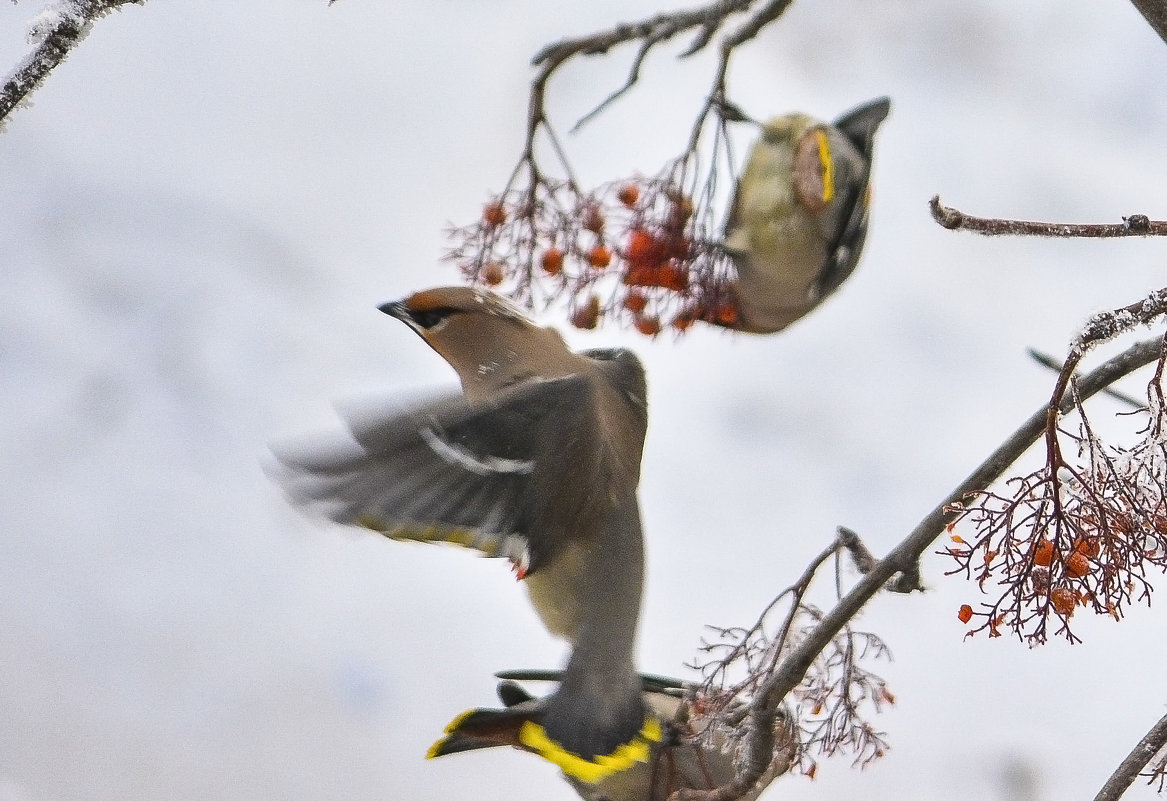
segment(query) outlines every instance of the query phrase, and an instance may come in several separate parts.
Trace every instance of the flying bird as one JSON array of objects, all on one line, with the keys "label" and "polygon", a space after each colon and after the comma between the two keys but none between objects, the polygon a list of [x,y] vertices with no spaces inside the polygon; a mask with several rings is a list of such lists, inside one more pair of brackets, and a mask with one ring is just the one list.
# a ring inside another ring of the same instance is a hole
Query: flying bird
[{"label": "flying bird", "polygon": [[[643,542],[637,492],[647,420],[645,375],[637,356],[624,348],[572,352],[554,329],[538,327],[524,313],[497,294],[464,286],[425,290],[379,308],[406,324],[455,369],[463,391],[393,416],[348,421],[354,443],[277,448],[275,474],[295,503],[318,511],[337,523],[366,527],[395,540],[451,543],[512,560],[546,629],[569,642],[572,650],[557,691],[543,702],[538,717],[521,720],[517,732],[520,743],[583,782],[593,783],[646,759],[661,734],[658,719],[646,709],[633,659],[643,580]],[[466,720],[464,715],[451,724],[447,738]]]}]

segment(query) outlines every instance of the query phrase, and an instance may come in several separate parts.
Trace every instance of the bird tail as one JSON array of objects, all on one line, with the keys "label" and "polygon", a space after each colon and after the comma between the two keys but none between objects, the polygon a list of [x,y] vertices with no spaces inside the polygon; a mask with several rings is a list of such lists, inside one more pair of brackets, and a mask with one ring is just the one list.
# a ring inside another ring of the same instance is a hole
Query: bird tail
[{"label": "bird tail", "polygon": [[448,725],[444,737],[428,749],[427,759],[472,750],[508,745],[533,752],[556,765],[567,775],[588,783],[596,783],[613,774],[649,760],[653,746],[662,740],[661,722],[643,705],[638,685],[627,701],[604,698],[601,691],[596,698],[562,690],[544,699],[523,698],[521,689],[504,696],[500,686],[500,695],[507,704],[513,699],[514,705],[506,709],[474,709],[462,714]]},{"label": "bird tail", "polygon": [[520,747],[519,730],[530,717],[530,713],[521,710],[480,708],[470,710],[458,716],[447,726],[443,737],[432,745],[427,752],[426,758],[430,759],[455,753],[502,746]]},{"label": "bird tail", "polygon": [[[615,773],[631,768],[637,763],[649,761],[654,744],[662,740],[661,722],[651,715],[643,715],[637,719],[632,735],[625,737],[613,735],[613,731],[597,727],[594,721],[587,721],[583,728],[567,728],[560,734],[555,733],[564,725],[553,725],[533,720],[525,722],[518,733],[523,746],[556,765],[567,775],[587,783],[596,783]],[[569,743],[576,741],[586,742],[597,738],[616,742],[611,748],[586,746],[579,748]]]}]

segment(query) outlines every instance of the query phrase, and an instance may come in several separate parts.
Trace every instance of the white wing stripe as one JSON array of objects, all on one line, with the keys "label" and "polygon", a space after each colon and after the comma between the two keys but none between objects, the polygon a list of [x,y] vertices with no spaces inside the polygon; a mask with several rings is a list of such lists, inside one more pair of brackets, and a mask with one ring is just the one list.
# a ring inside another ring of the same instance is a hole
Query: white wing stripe
[{"label": "white wing stripe", "polygon": [[478,475],[488,475],[492,473],[532,473],[535,462],[528,460],[515,460],[487,455],[481,457],[464,448],[445,441],[430,426],[419,429],[420,434],[432,450],[446,462]]}]

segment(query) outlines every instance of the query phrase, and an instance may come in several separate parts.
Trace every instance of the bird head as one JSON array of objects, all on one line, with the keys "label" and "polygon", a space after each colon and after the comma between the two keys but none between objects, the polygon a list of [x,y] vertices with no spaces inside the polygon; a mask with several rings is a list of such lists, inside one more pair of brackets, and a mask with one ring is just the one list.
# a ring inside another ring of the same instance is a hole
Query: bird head
[{"label": "bird head", "polygon": [[382,304],[379,310],[404,322],[452,366],[458,374],[467,395],[473,399],[525,377],[536,376],[549,378],[570,374],[573,370],[572,355],[557,332],[552,329],[539,327],[518,308],[501,296],[485,290],[458,286],[423,290],[398,301]]}]

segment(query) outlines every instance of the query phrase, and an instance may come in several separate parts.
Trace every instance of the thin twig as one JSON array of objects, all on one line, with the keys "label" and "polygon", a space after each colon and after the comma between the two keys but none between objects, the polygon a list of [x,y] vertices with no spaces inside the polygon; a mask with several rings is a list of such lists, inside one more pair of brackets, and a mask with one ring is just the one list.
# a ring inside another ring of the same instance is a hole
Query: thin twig
[{"label": "thin twig", "polygon": [[[985,489],[1042,436],[1048,421],[1048,407],[1043,405],[919,523],[908,536],[856,584],[853,588],[785,658],[779,668],[767,681],[750,705],[751,729],[746,742],[747,753],[751,755],[731,783],[710,791],[685,791],[674,796],[675,801],[730,801],[742,797],[760,780],[766,761],[755,757],[773,738],[773,725],[781,702],[789,692],[801,683],[815,660],[847,624],[896,572],[911,569],[924,552],[957,516],[953,508],[970,493]],[[1160,354],[1161,340],[1156,338],[1132,346],[1081,378],[1078,385],[1080,397],[1089,397],[1114,381],[1155,360]],[[1061,403],[1062,410],[1069,411],[1074,400],[1066,396]]]},{"label": "thin twig", "polygon": [[763,28],[777,19],[791,4],[794,0],[770,0],[770,2],[753,16],[734,33],[727,37],[723,43],[723,49],[733,49],[756,37]]},{"label": "thin twig", "polygon": [[866,574],[872,570],[878,561],[862,541],[856,532],[844,526],[837,526],[838,543],[847,550],[857,571],[861,574]]},{"label": "thin twig", "polygon": [[[746,11],[755,0],[716,0],[706,6],[686,11],[663,13],[638,22],[617,24],[610,29],[578,37],[564,39],[539,51],[532,60],[532,65],[541,68],[532,86],[531,103],[531,119],[545,120],[544,95],[547,81],[560,66],[576,56],[606,54],[614,47],[639,40],[641,45],[624,83],[581,119],[572,130],[577,129],[595,116],[628,91],[638,82],[641,68],[649,52],[655,47],[686,31],[698,28],[699,34],[680,57],[692,55],[705,47],[718,29],[730,15]],[[535,132],[528,126],[528,148]]]},{"label": "thin twig", "polygon": [[[1063,364],[1050,355],[1032,348],[1027,348],[1028,355],[1039,364],[1057,372],[1062,369]],[[1105,387],[1101,392],[1136,409],[1141,409],[1146,406],[1146,402],[1110,387]]]},{"label": "thin twig", "polygon": [[1106,238],[1136,236],[1167,236],[1167,222],[1150,220],[1145,214],[1133,214],[1123,218],[1123,222],[1115,224],[1073,224],[976,217],[942,204],[938,195],[930,200],[931,213],[935,221],[943,227],[952,230],[965,230],[988,236],[1012,235],[1069,238]]},{"label": "thin twig", "polygon": [[146,0],[77,0],[68,4],[57,4],[52,16],[43,16],[34,22],[35,26],[29,36],[37,45],[13,70],[0,88],[0,123],[35,90],[41,85],[50,72],[62,63],[68,54],[88,33],[93,22],[119,6],[132,3],[143,4]]},{"label": "thin twig", "polygon": [[1152,758],[1167,745],[1167,714],[1154,725],[1116,769],[1096,795],[1094,801],[1116,801],[1121,797]]},{"label": "thin twig", "polygon": [[[532,65],[539,68],[531,89],[524,159],[530,163],[539,127],[548,123],[545,105],[546,86],[552,75],[565,63],[575,57],[607,54],[614,47],[633,42],[640,44],[624,82],[575,123],[573,132],[593,119],[633,88],[639,81],[644,63],[655,48],[688,31],[697,31],[690,45],[677,56],[683,59],[707,48],[731,16],[748,12],[756,0],[715,0],[707,5],[690,10],[664,13],[636,22],[618,24],[609,29],[578,37],[567,38],[543,48],[532,58]],[[762,29],[780,16],[794,0],[771,0],[721,41],[719,59],[711,89],[695,122],[688,149],[692,151],[710,113],[724,107],[725,83],[729,61],[734,49],[755,38]]]}]

